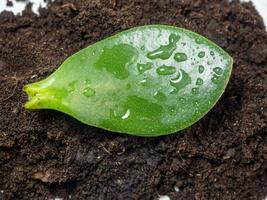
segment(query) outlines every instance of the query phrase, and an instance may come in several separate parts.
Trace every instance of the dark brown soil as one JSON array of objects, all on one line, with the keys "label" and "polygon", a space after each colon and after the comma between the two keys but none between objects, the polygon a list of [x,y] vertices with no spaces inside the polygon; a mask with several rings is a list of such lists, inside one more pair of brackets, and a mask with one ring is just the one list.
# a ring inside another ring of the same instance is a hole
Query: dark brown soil
[{"label": "dark brown soil", "polygon": [[[267,194],[267,137],[266,120],[267,110],[267,34],[261,18],[250,3],[240,3],[236,0],[229,4],[227,0],[134,0],[92,0],[88,1],[59,0],[49,6],[48,10],[42,9],[40,18],[34,15],[28,10],[20,17],[15,17],[6,11],[0,14],[0,155],[0,199],[8,200],[23,199],[48,199],[58,197],[66,199],[117,199],[121,200],[136,199],[158,199],[160,195],[168,195],[172,200],[177,199],[220,199],[255,199],[262,200]],[[139,25],[157,23],[169,24],[187,28],[202,34],[214,41],[233,55],[235,62],[232,76],[226,92],[211,112],[192,127],[173,135],[155,138],[139,138],[110,132],[84,125],[68,116],[54,111],[26,111],[23,106],[27,96],[21,91],[24,84],[42,79],[52,72],[69,56],[80,49],[124,29]],[[179,192],[175,191],[174,186],[179,188]]]}]

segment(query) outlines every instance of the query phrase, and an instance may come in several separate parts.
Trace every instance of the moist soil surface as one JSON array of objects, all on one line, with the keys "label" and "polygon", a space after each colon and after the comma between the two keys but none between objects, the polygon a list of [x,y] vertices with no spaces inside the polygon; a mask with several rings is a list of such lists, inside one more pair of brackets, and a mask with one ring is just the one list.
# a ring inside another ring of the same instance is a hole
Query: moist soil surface
[{"label": "moist soil surface", "polygon": [[[31,199],[115,199],[122,200],[135,199],[158,199],[160,195],[167,195],[172,199],[221,199],[264,199],[267,194],[267,132],[266,128],[267,88],[267,36],[262,19],[251,4],[234,1],[230,3],[226,0],[160,0],[156,1],[136,0],[93,0],[89,1],[59,0],[50,4],[49,9],[41,9],[39,18],[28,9],[20,16],[14,16],[8,12],[1,12],[0,17],[0,159],[0,200]],[[62,113],[47,110],[35,111],[24,110],[23,105],[27,99],[26,94],[22,91],[23,85],[42,79],[48,76],[68,57],[82,48],[125,29],[139,25],[159,23],[179,26],[198,32],[218,44],[233,56],[234,60],[233,72],[228,86],[223,96],[213,109],[201,120],[191,127],[172,135],[153,138],[142,138],[113,133],[85,125]]]}]

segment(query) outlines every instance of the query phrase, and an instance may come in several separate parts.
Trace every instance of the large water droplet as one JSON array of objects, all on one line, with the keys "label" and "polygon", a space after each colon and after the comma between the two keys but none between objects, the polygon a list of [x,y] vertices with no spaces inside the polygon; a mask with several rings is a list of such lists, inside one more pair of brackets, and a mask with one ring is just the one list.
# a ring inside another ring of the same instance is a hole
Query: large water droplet
[{"label": "large water droplet", "polygon": [[178,52],[180,53],[176,53],[174,56],[175,61],[179,62],[183,62],[187,60],[187,55],[184,53]]},{"label": "large water droplet", "polygon": [[200,53],[199,51],[198,57],[201,58],[205,57],[205,53],[206,52],[202,51]]},{"label": "large water droplet", "polygon": [[204,66],[200,65],[199,64],[198,70],[201,75],[204,71],[205,70]]},{"label": "large water droplet", "polygon": [[172,53],[175,51],[176,47],[176,43],[179,41],[180,37],[180,36],[173,34],[172,33],[169,37],[169,44],[167,45],[162,45],[157,49],[153,51],[148,53],[147,56],[150,59],[161,59],[165,60],[171,57]]},{"label": "large water droplet", "polygon": [[163,75],[171,75],[175,73],[176,72],[176,68],[172,66],[168,66],[164,65],[162,66],[158,68],[157,68],[156,72],[158,73],[156,74]]},{"label": "large water droplet", "polygon": [[197,78],[196,83],[196,85],[203,85],[204,82],[203,79],[199,78]]},{"label": "large water droplet", "polygon": [[167,97],[164,95],[165,94],[159,91],[158,91],[154,93],[154,98],[158,100],[159,101],[166,101]]},{"label": "large water droplet", "polygon": [[171,92],[171,94],[177,93],[178,92],[182,89],[184,88],[191,83],[191,78],[184,70],[180,69],[179,72],[179,74],[175,78],[170,80],[170,84],[173,88]]},{"label": "large water droplet", "polygon": [[87,86],[84,90],[83,92],[84,96],[89,97],[91,97],[95,95],[95,90],[90,87]]},{"label": "large water droplet", "polygon": [[151,62],[146,62],[148,63],[142,64],[138,63],[137,66],[137,68],[140,74],[142,74],[146,71],[152,68],[152,66],[153,66]]},{"label": "large water droplet", "polygon": [[112,74],[118,79],[122,80],[126,79],[129,75],[128,66],[136,61],[136,60],[138,56],[138,51],[132,46],[128,44],[118,44],[120,45],[115,45],[111,48],[107,48],[103,51],[95,65],[96,68],[101,70],[105,69],[108,72]]},{"label": "large water droplet", "polygon": [[219,67],[217,67],[212,70],[218,75],[222,75],[223,73],[223,69]]}]

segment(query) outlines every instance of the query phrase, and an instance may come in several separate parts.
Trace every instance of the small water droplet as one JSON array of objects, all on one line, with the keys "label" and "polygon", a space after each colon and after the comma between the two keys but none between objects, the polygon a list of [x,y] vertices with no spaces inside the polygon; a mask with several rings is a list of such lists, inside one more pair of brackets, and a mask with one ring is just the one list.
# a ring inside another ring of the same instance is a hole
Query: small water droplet
[{"label": "small water droplet", "polygon": [[145,46],[141,46],[141,50],[145,50]]},{"label": "small water droplet", "polygon": [[158,91],[154,93],[154,98],[158,100],[159,101],[166,101],[167,97],[164,95],[165,94],[159,91]]},{"label": "small water droplet", "polygon": [[199,103],[197,100],[195,103],[196,108],[197,107],[198,108],[200,104]]},{"label": "small water droplet", "polygon": [[219,67],[217,67],[212,70],[218,75],[222,75],[223,73],[223,69]]},{"label": "small water droplet", "polygon": [[91,97],[95,95],[95,90],[90,87],[86,87],[83,92],[84,96],[89,97]]},{"label": "small water droplet", "polygon": [[211,80],[214,84],[218,84],[219,82],[219,77],[217,75],[213,75],[212,79]]},{"label": "small water droplet", "polygon": [[213,63],[209,61],[208,60],[207,65],[211,65]]},{"label": "small water droplet", "polygon": [[92,53],[93,57],[95,55],[95,51],[93,51]]},{"label": "small water droplet", "polygon": [[198,70],[200,74],[204,72],[205,68],[203,67],[205,66],[199,65]]},{"label": "small water droplet", "polygon": [[197,87],[193,88],[192,89],[192,94],[197,95],[199,92],[199,88],[195,88]]},{"label": "small water droplet", "polygon": [[175,73],[176,72],[176,68],[172,66],[168,66],[164,65],[162,66],[158,68],[157,68],[156,72],[158,73],[156,74],[163,75],[171,75]]},{"label": "small water droplet", "polygon": [[176,107],[174,106],[170,106],[169,109],[169,114],[172,116],[176,115],[177,113]]},{"label": "small water droplet", "polygon": [[83,82],[87,85],[90,85],[91,83],[92,82],[88,79],[87,79]]},{"label": "small water droplet", "polygon": [[211,56],[214,56],[215,54],[212,50],[210,53]]},{"label": "small water droplet", "polygon": [[175,61],[180,62],[186,61],[187,59],[187,55],[184,53],[176,53],[174,56]]},{"label": "small water droplet", "polygon": [[205,53],[206,52],[202,51],[200,53],[199,51],[198,57],[201,58],[205,57]]},{"label": "small water droplet", "polygon": [[186,46],[186,43],[184,42],[180,43],[183,45],[181,46]]},{"label": "small water droplet", "polygon": [[200,38],[196,38],[195,41],[197,44],[200,44],[204,41]]},{"label": "small water droplet", "polygon": [[203,85],[204,82],[203,79],[199,78],[197,78],[196,83],[196,85]]},{"label": "small water droplet", "polygon": [[138,63],[137,66],[137,68],[140,74],[142,74],[148,70],[152,68],[152,63],[150,62],[146,62],[148,63],[142,64]]},{"label": "small water droplet", "polygon": [[185,101],[185,98],[181,97],[180,99],[179,97],[179,101],[182,103],[186,102]]},{"label": "small water droplet", "polygon": [[140,82],[142,86],[146,86],[148,81],[147,78],[144,78],[144,79],[140,81]]},{"label": "small water droplet", "polygon": [[120,118],[124,120],[127,119],[130,115],[130,110],[128,108],[126,112],[126,113]]}]

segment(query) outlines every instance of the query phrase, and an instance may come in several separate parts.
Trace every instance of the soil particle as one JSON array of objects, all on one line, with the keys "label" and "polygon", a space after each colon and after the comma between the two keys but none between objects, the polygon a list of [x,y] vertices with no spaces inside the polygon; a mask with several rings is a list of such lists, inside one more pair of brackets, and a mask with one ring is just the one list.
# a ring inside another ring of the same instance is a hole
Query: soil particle
[{"label": "soil particle", "polygon": [[[197,0],[193,1],[185,0],[152,1],[138,0],[93,0],[89,1],[58,0],[50,4],[48,10],[41,9],[39,18],[28,9],[19,17],[5,11],[0,14],[0,170],[0,199],[49,199],[53,198],[74,199],[158,199],[160,195],[166,195],[173,199],[257,199],[261,200],[267,196],[267,130],[266,126],[267,112],[267,85],[266,81],[267,71],[267,36],[263,22],[251,3],[241,3],[236,0],[230,3],[226,0]],[[167,24],[190,29],[204,35],[226,49],[234,58],[234,67],[230,82],[223,96],[213,109],[201,120],[190,128],[173,135],[155,138],[140,138],[113,133],[85,125],[64,114],[49,110],[27,111],[22,107],[27,97],[22,91],[23,85],[42,79],[52,73],[66,58],[82,48],[125,29],[139,25],[156,23]],[[179,192],[175,191],[174,186],[179,187]]]}]

